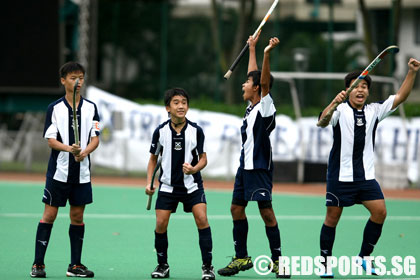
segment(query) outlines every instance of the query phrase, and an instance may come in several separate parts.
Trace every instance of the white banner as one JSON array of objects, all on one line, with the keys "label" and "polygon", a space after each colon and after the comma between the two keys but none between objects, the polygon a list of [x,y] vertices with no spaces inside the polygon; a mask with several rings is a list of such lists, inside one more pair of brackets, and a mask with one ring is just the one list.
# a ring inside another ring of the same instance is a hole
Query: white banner
[{"label": "white banner", "polygon": [[[116,96],[94,87],[88,87],[87,92],[87,98],[97,104],[101,120],[101,142],[99,147],[92,157],[94,164],[129,171],[146,171],[152,134],[155,128],[169,117],[164,106],[150,105],[141,105]],[[395,176],[407,179],[412,182],[417,182],[419,172],[417,163],[420,133],[420,118],[416,118],[404,123],[400,117],[390,117],[379,123],[376,135],[375,147],[377,176],[386,178],[394,171]],[[205,143],[209,165],[202,171],[204,175],[215,177],[233,177],[238,166],[241,146],[240,128],[242,124],[242,118],[227,114],[196,110],[191,107],[187,115],[188,119],[199,124],[203,128],[206,139]],[[321,129],[316,126],[317,117],[309,117],[296,121],[285,115],[277,115],[276,120],[276,128],[271,135],[274,161],[295,161],[302,158],[305,162],[322,163],[327,163],[333,139],[331,127]]]}]

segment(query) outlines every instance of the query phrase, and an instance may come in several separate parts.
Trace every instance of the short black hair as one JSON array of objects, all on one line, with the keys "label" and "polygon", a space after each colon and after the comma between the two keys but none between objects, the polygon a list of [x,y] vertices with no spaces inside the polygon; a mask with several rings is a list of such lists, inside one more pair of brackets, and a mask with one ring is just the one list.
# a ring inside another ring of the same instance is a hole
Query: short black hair
[{"label": "short black hair", "polygon": [[[253,79],[253,86],[259,86],[259,95],[261,95],[261,86],[260,81],[261,75],[261,71],[257,70],[253,70],[255,71],[250,71],[247,76],[247,78],[252,77]],[[269,88],[271,91],[271,89],[273,85],[274,78],[270,73],[270,81]]]},{"label": "short black hair", "polygon": [[182,96],[186,98],[187,99],[187,103],[189,106],[189,96],[186,90],[182,88],[171,88],[165,92],[164,101],[165,106],[169,106],[171,101],[174,96]]},{"label": "short black hair", "polygon": [[[354,71],[347,74],[344,79],[346,88],[350,87],[351,83],[351,81],[358,78],[362,72],[363,71],[357,70],[359,71]],[[367,74],[364,78],[364,79],[367,83],[368,88],[370,88],[370,87],[372,80],[370,76],[368,75]]]},{"label": "short black hair", "polygon": [[78,72],[83,72],[81,73],[85,74],[85,69],[80,63],[72,61],[70,61],[61,66],[59,72],[60,78],[65,78],[69,73]]}]

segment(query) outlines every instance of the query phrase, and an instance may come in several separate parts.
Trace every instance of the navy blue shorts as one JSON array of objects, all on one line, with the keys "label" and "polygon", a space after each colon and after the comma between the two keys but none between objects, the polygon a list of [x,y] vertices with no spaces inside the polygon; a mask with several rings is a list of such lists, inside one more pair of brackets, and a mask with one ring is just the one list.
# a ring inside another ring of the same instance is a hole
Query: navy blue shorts
[{"label": "navy blue shorts", "polygon": [[158,210],[171,210],[172,213],[175,213],[179,202],[183,203],[184,212],[191,212],[194,205],[201,203],[206,203],[206,199],[205,194],[203,188],[200,188],[189,194],[187,192],[183,193],[184,192],[179,192],[169,193],[161,191],[158,192],[158,197],[157,197],[155,209]]},{"label": "navy blue shorts", "polygon": [[242,168],[238,168],[238,170],[235,179],[233,194],[233,198],[232,203],[235,204],[245,206],[247,201],[272,201],[272,171],[261,169],[250,170],[246,170]]},{"label": "navy blue shorts", "polygon": [[43,202],[52,206],[65,207],[67,200],[69,200],[69,204],[75,206],[79,206],[89,204],[93,202],[92,195],[92,190],[91,183],[85,183],[81,184],[73,183],[66,183],[55,180],[52,178],[47,177],[46,184],[42,201]]},{"label": "navy blue shorts", "polygon": [[352,182],[327,181],[326,206],[331,206],[346,207],[351,206],[355,204],[360,204],[364,201],[384,199],[384,196],[378,183],[376,180],[364,180],[366,181]]}]

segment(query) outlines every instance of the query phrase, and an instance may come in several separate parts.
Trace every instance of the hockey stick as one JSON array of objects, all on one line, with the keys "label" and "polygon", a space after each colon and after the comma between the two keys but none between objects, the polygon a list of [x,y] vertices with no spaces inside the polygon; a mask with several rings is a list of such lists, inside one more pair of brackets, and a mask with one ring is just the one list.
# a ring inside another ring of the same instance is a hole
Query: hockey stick
[{"label": "hockey stick", "polygon": [[[383,50],[362,72],[354,81],[346,91],[345,93],[347,97],[349,94],[369,73],[385,56],[391,53],[396,53],[399,51],[399,47],[394,45],[392,45]],[[335,103],[331,108],[325,116],[324,118],[318,121],[317,126],[322,126],[327,125],[325,122],[333,113],[336,109],[339,104]]]},{"label": "hockey stick", "polygon": [[75,144],[78,145],[79,145],[79,137],[78,126],[77,113],[76,100],[76,96],[77,88],[79,83],[79,79],[77,79],[74,86],[73,95],[73,127],[75,140]]},{"label": "hockey stick", "polygon": [[[246,44],[237,57],[224,76],[225,80],[229,79],[232,73],[241,59],[249,48],[249,44],[247,42]],[[266,23],[272,12],[276,6],[279,0],[275,0],[265,16],[255,32],[254,33],[252,37],[255,38],[264,25]]]},{"label": "hockey stick", "polygon": [[[157,162],[156,166],[155,166],[151,180],[151,183],[150,187],[152,191],[153,190],[154,180],[157,173],[160,168],[161,164],[161,157],[160,157]],[[147,204],[146,210],[150,210],[151,208],[152,196],[154,195],[149,195],[148,199]]]}]

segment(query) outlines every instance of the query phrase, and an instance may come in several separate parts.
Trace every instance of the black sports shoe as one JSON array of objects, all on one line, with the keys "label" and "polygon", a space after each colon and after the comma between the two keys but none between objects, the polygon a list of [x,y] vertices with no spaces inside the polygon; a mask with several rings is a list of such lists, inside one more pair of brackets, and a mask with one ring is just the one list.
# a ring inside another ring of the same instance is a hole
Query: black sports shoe
[{"label": "black sports shoe", "polygon": [[32,267],[32,269],[30,275],[33,278],[46,278],[45,265],[35,264]]},{"label": "black sports shoe", "polygon": [[215,278],[214,267],[212,265],[208,265],[204,264],[202,266],[202,280],[215,280]]},{"label": "black sports shoe", "polygon": [[158,264],[154,271],[152,272],[151,277],[154,278],[169,278],[169,271],[170,273],[169,265],[165,263],[166,264]]},{"label": "black sports shoe", "polygon": [[94,272],[89,270],[88,269],[88,268],[82,264],[78,264],[80,265],[69,265],[66,275],[69,277],[79,277],[90,278],[94,277]]}]

